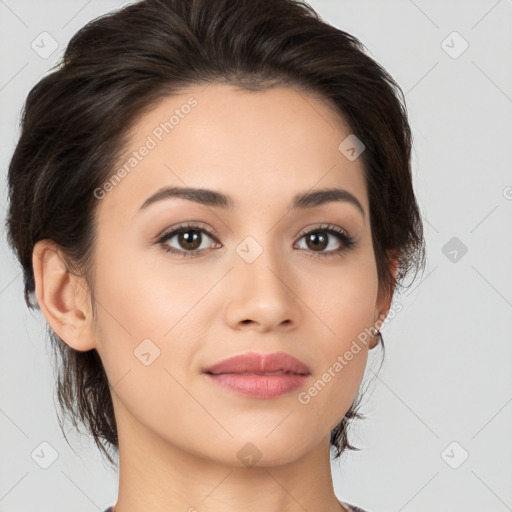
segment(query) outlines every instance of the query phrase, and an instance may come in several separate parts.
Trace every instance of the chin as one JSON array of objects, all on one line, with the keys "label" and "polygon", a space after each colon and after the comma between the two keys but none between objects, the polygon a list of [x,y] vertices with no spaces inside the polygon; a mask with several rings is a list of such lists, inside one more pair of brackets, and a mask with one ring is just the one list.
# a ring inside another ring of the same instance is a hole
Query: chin
[{"label": "chin", "polygon": [[284,465],[292,462],[299,458],[312,448],[304,443],[304,436],[297,432],[296,437],[289,434],[282,436],[277,435],[273,438],[274,434],[266,431],[259,435],[247,436],[235,436],[235,439],[230,441],[229,445],[223,453],[229,455],[225,461],[226,463],[235,465],[241,468],[245,467],[249,468],[254,467],[272,467]]}]

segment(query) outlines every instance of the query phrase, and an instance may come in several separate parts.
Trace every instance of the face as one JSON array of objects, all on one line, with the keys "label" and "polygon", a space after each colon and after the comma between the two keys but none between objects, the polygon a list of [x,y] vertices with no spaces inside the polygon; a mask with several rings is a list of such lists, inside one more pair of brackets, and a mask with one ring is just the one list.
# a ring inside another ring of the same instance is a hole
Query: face
[{"label": "face", "polygon": [[[259,464],[287,463],[329,439],[330,430],[342,419],[356,395],[373,341],[363,344],[357,337],[378,320],[381,307],[371,235],[368,199],[361,158],[349,160],[337,147],[351,133],[326,103],[294,88],[278,88],[256,93],[243,91],[226,84],[212,83],[207,86],[195,86],[166,99],[137,122],[129,148],[118,166],[122,179],[105,185],[106,194],[98,193],[98,237],[95,249],[95,298],[97,306],[94,340],[111,384],[120,438],[136,435],[163,449],[177,449],[233,465],[242,465],[239,452],[251,442],[261,457]],[[307,375],[299,378],[259,376],[231,381],[236,386],[263,389],[260,395],[222,386],[222,379],[209,376],[204,370],[227,358],[248,353],[263,354],[282,352],[300,360],[309,369]],[[212,193],[195,202],[190,195],[147,200],[164,187],[184,187],[209,190],[228,197],[223,205]],[[291,208],[297,196],[332,188],[344,190],[335,200],[303,200]]]}]

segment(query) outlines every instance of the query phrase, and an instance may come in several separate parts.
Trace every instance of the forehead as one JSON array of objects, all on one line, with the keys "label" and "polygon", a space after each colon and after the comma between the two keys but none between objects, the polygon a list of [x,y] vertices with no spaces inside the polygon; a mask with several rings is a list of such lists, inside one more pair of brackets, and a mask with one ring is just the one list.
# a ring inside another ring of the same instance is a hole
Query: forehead
[{"label": "forehead", "polygon": [[[337,186],[350,190],[367,209],[366,187],[361,157],[350,161],[338,147],[350,134],[348,127],[337,111],[327,102],[300,89],[279,87],[256,92],[240,89],[231,85],[216,82],[205,85],[191,86],[177,94],[164,98],[136,122],[131,132],[131,140],[125,153],[111,173],[124,175],[107,193],[101,205],[102,209],[119,208],[128,213],[140,207],[146,197],[164,186],[199,187],[223,191],[234,198],[237,208],[271,207],[276,202],[288,205],[290,198],[307,190]],[[125,173],[117,172],[124,167]]]}]

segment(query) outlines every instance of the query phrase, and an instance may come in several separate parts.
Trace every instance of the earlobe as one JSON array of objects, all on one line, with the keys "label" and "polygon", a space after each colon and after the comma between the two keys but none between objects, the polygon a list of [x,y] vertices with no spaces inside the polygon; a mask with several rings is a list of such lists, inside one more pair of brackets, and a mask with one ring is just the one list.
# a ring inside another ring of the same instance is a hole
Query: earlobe
[{"label": "earlobe", "polygon": [[[388,314],[390,308],[395,287],[393,282],[393,286],[386,290],[379,289],[377,302],[375,310],[375,315],[374,326],[379,332]],[[390,259],[390,267],[395,283],[396,281],[398,273],[399,261],[398,255],[393,255]],[[378,335],[374,336],[370,344],[370,350],[376,347],[379,341]]]},{"label": "earlobe", "polygon": [[56,334],[69,346],[79,351],[86,351],[96,347],[90,324],[92,319],[86,317],[84,300],[82,298],[85,294],[78,293],[79,286],[76,281],[76,277],[71,274],[67,269],[60,250],[53,241],[45,239],[39,241],[35,244],[32,257],[35,285],[35,291],[38,303],[47,321]]},{"label": "earlobe", "polygon": [[380,332],[389,311],[391,302],[391,294],[387,293],[383,300],[379,300],[375,310],[375,317],[374,324],[371,330],[373,331],[376,330],[377,334],[373,335],[369,345],[370,350],[376,347],[380,341],[378,332]]}]

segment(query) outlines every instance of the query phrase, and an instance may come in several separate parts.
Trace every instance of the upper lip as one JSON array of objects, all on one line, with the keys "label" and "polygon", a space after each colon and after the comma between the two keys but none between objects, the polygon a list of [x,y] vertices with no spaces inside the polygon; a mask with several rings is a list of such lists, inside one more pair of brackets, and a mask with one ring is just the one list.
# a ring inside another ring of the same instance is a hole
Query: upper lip
[{"label": "upper lip", "polygon": [[310,373],[308,366],[297,358],[283,352],[276,352],[268,354],[262,354],[250,352],[231,357],[209,367],[204,370],[205,373],[219,374],[224,373],[268,373],[280,371],[290,373],[306,375]]}]

